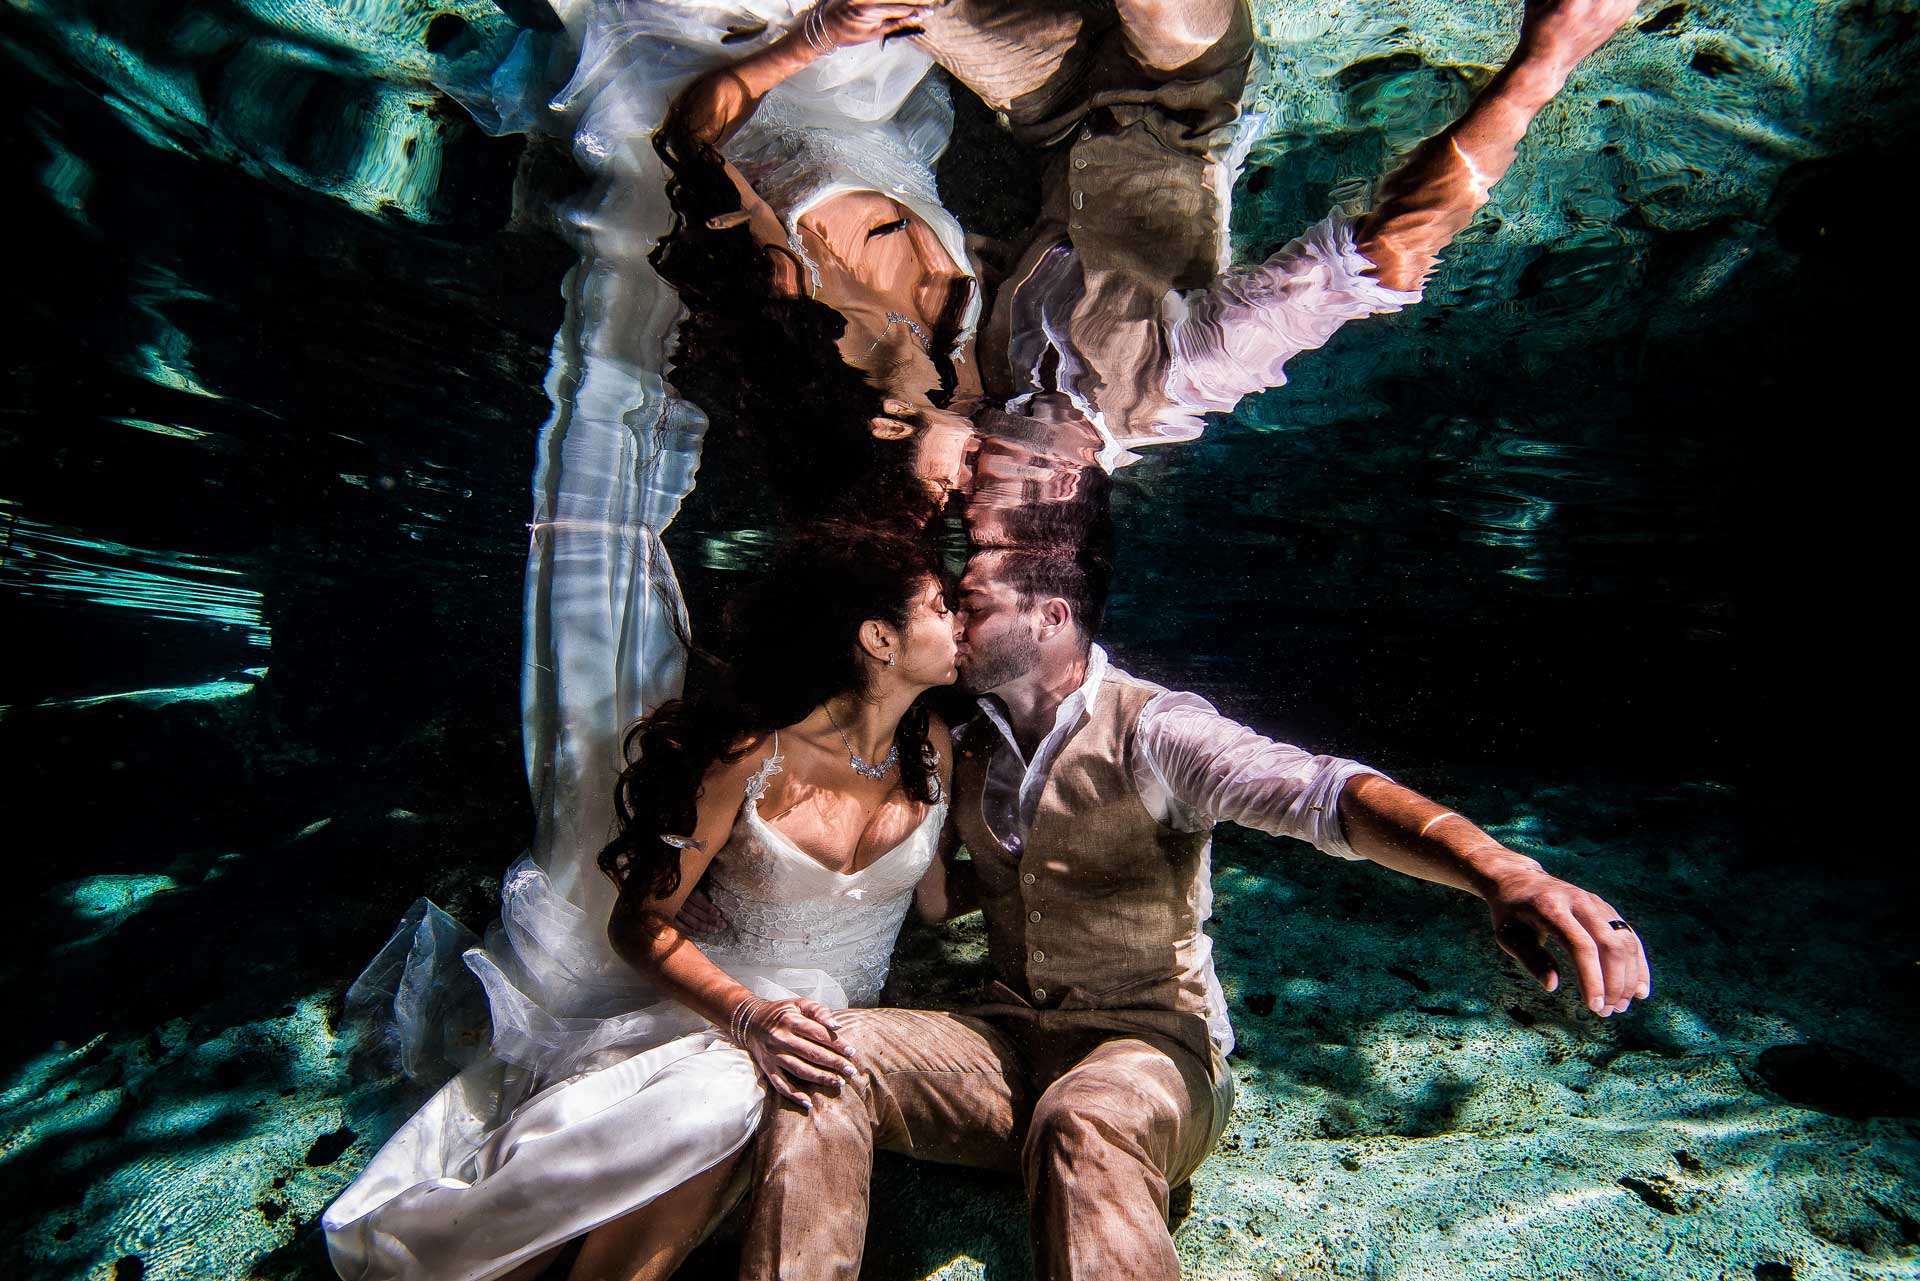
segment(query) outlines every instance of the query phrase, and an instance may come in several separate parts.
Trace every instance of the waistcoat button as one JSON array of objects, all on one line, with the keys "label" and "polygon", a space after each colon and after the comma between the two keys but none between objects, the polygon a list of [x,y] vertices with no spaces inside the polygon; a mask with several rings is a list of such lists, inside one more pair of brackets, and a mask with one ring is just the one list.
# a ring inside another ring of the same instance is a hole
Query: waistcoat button
[{"label": "waistcoat button", "polygon": [[1038,910],[1030,912],[1029,921],[1036,923],[1040,922],[1042,918],[1042,914]]},{"label": "waistcoat button", "polygon": [[1022,882],[1029,885],[1034,884],[1037,878],[1034,873],[1029,872],[1022,874]]},{"label": "waistcoat button", "polygon": [[1036,1001],[1044,1002],[1047,997],[1047,990],[1044,988],[1035,988],[1033,991],[1033,996]]},{"label": "waistcoat button", "polygon": [[1042,950],[1035,950],[1032,954],[1032,960],[1037,963],[1046,961],[1046,953]]}]

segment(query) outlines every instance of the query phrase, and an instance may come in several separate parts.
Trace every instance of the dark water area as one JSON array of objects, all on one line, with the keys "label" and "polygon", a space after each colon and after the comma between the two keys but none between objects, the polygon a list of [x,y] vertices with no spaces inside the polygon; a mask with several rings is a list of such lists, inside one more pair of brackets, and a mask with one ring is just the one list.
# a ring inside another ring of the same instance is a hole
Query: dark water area
[{"label": "dark water area", "polygon": [[[584,182],[559,144],[486,134],[426,79],[427,57],[486,53],[510,23],[490,7],[395,7],[371,39],[330,43],[269,6],[30,6],[0,17],[0,129],[13,178],[6,401],[0,431],[0,619],[11,648],[0,696],[1,822],[22,911],[0,960],[14,1002],[0,1041],[6,1135],[0,1142],[0,1262],[19,1277],[329,1276],[314,1220],[410,1100],[349,1078],[330,1045],[345,988],[422,894],[478,930],[495,911],[500,872],[531,839],[519,690],[531,471],[571,250],[526,195],[561,198]],[[1734,93],[1798,122],[1786,147],[1758,120],[1710,215],[1645,185],[1585,213],[1568,184],[1569,222],[1610,235],[1502,237],[1501,209],[1464,235],[1420,306],[1350,326],[1194,443],[1156,448],[1114,478],[1118,576],[1105,643],[1134,674],[1196,692],[1265,733],[1364,761],[1475,816],[1502,840],[1613,885],[1623,910],[1665,927],[1654,962],[1739,1051],[1751,1089],[1870,1131],[1904,1162],[1845,1177],[1877,1193],[1808,1192],[1810,1232],[1873,1277],[1896,1275],[1916,1257],[1912,1047],[1920,979],[1908,909],[1920,879],[1903,846],[1871,835],[1881,773],[1856,719],[1897,717],[1886,555],[1904,543],[1904,469],[1894,460],[1913,402],[1901,189],[1920,153],[1911,14],[1860,3],[1826,24],[1810,108],[1710,41],[1690,61],[1700,94]],[[1294,952],[1329,986],[1339,912],[1381,913],[1382,949],[1428,928],[1482,943],[1485,909],[1340,864],[1260,889],[1264,843],[1222,839],[1224,970],[1253,1071],[1348,1098],[1311,1137],[1449,1134],[1467,1106],[1392,1109],[1284,1016],[1312,1004],[1260,959]],[[1434,1019],[1485,1014],[1517,1037],[1580,1015],[1516,980],[1476,1010],[1499,956],[1467,974],[1436,938],[1399,964],[1441,984],[1327,1014],[1327,1040],[1352,1039],[1413,1000]],[[1037,169],[960,94],[941,192],[965,226],[1006,235],[1037,206]],[[924,1276],[967,1248],[962,1227],[1018,1211],[1004,1186],[890,1165],[880,1223],[910,1221],[916,1198],[954,1196],[947,1236],[875,1252],[885,1276]],[[1318,217],[1346,166],[1273,154],[1249,164],[1235,212],[1235,249],[1260,255]],[[768,547],[719,496],[697,490],[667,538],[699,623]],[[1639,1051],[1672,1065],[1700,1049],[1679,1033],[1612,1030],[1612,1049],[1566,1032],[1576,1066]],[[1308,120],[1292,143],[1384,152],[1388,130],[1315,134]],[[1016,1232],[974,1250],[992,1277],[1024,1276]],[[1672,5],[1627,37],[1651,43],[1704,13]],[[1638,1202],[1713,1212],[1636,1173]],[[1343,88],[1357,102],[1406,69],[1360,67]],[[1785,1137],[1841,1167],[1845,1133]],[[1266,1260],[1237,1227],[1207,1258]],[[1257,937],[1267,911],[1301,915],[1299,937]],[[1355,1254],[1315,1275],[1390,1275]],[[410,129],[434,165],[378,140]],[[198,85],[205,112],[185,108],[165,77]],[[1767,1040],[1837,1048],[1745,1055]],[[1744,1023],[1748,988],[1776,1022]]]}]

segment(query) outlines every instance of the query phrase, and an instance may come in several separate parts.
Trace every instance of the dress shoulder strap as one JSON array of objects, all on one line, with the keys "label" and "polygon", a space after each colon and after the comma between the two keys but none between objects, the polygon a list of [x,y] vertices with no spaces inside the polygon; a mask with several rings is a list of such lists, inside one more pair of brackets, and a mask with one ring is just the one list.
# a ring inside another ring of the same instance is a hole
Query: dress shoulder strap
[{"label": "dress shoulder strap", "polygon": [[771,776],[782,771],[781,763],[783,759],[778,747],[777,729],[773,734],[772,751],[763,763],[747,780],[744,787],[745,795],[748,800],[756,802],[762,797]]}]

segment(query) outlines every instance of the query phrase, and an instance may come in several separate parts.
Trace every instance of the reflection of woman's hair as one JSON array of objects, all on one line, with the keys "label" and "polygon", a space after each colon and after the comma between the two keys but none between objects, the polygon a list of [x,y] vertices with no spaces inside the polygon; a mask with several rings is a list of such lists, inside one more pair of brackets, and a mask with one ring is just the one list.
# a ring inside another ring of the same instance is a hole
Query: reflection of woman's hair
[{"label": "reflection of woman's hair", "polygon": [[741,198],[715,150],[669,124],[654,141],[668,168],[675,226],[651,255],[655,267],[680,296],[689,312],[680,325],[668,378],[678,393],[706,412],[710,424],[702,447],[702,471],[725,477],[721,486],[699,486],[693,500],[714,508],[713,524],[756,524],[860,513],[927,519],[925,490],[913,479],[911,446],[874,439],[869,420],[883,413],[883,394],[844,360],[836,344],[845,329],[845,318],[822,302],[776,296],[770,259],[743,222],[721,218],[741,211]]},{"label": "reflection of woman's hair", "polygon": [[[615,790],[619,832],[600,854],[600,867],[617,885],[655,896],[671,895],[680,884],[680,850],[667,838],[692,836],[703,777],[716,763],[737,761],[747,750],[740,741],[800,721],[831,697],[867,694],[870,674],[856,637],[863,622],[876,619],[904,631],[913,604],[929,580],[944,581],[933,546],[919,537],[854,525],[822,524],[799,530],[758,585],[737,598],[728,610],[717,655],[695,654],[685,697],[664,704],[630,730],[625,741],[626,766]],[[927,804],[938,798],[938,771],[928,740],[928,713],[924,696],[903,715],[897,734],[901,783],[908,797]]]}]

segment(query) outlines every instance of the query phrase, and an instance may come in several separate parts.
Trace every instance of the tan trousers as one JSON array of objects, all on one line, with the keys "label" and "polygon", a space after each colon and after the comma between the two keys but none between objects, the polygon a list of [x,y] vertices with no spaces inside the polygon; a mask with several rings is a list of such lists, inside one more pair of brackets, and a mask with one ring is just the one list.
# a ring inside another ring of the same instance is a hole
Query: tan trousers
[{"label": "tan trousers", "polygon": [[810,1113],[787,1105],[770,1112],[757,1140],[754,1193],[740,1275],[750,1281],[853,1281],[859,1275],[867,1223],[872,1156],[876,1147],[930,1160],[1022,1172],[1029,1200],[1031,1245],[1040,1281],[1177,1280],[1180,1271],[1168,1227],[1169,1190],[1190,1177],[1217,1140],[1231,1105],[1231,1077],[1217,1057],[1207,1063],[1184,1045],[1100,1011],[1012,1011],[992,1017],[875,1008],[842,1013],[842,1036],[857,1049],[858,1075],[836,1094],[816,1093]]}]

